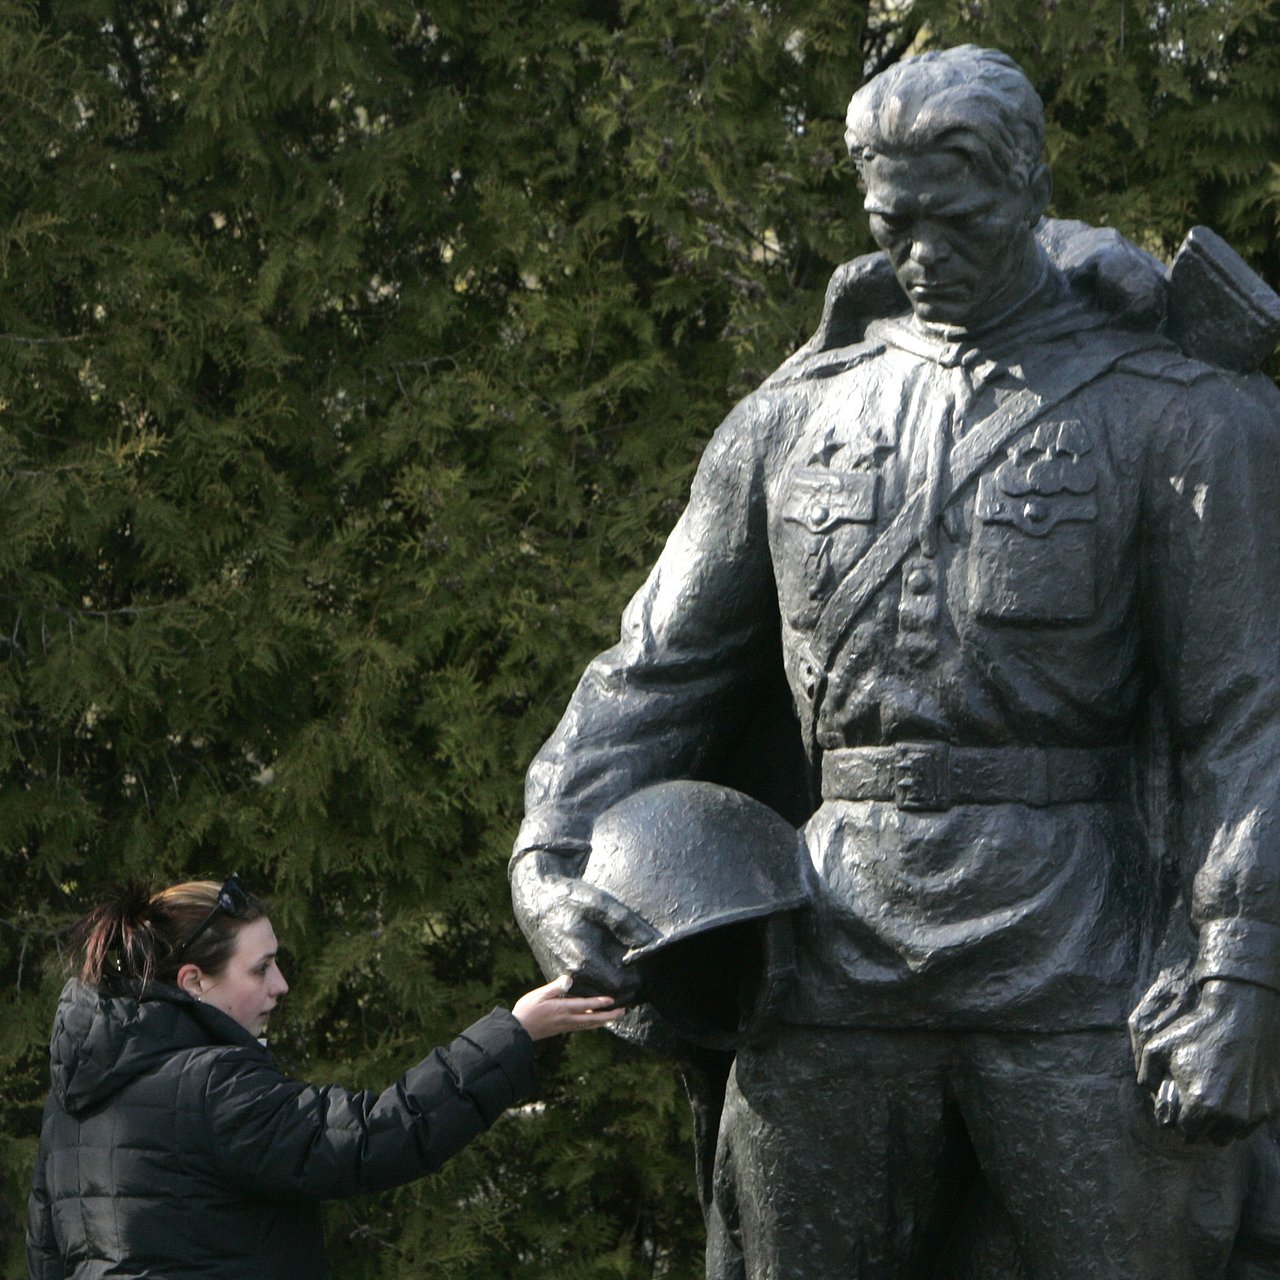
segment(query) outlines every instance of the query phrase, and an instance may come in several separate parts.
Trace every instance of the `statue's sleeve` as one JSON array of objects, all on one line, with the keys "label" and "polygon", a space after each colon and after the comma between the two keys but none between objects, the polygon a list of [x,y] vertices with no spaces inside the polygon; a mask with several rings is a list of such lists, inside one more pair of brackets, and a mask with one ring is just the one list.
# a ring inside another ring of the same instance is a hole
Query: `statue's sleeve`
[{"label": "statue's sleeve", "polygon": [[716,432],[702,458],[686,508],[649,577],[624,611],[619,642],[589,663],[556,730],[532,762],[525,784],[526,816],[516,843],[516,858],[529,849],[586,852],[594,818],[618,800],[645,785],[674,778],[699,776],[700,767],[751,700],[753,684],[776,660],[778,609],[768,546],[764,488],[767,447],[773,415],[771,398],[758,393],[739,404]]},{"label": "statue's sleeve", "polygon": [[1280,989],[1280,392],[1261,376],[1248,381],[1211,374],[1182,389],[1169,402],[1164,437],[1148,479],[1150,524],[1144,529],[1150,590],[1155,602],[1154,648],[1167,704],[1181,812],[1184,882],[1199,939],[1196,979],[1233,978]]}]

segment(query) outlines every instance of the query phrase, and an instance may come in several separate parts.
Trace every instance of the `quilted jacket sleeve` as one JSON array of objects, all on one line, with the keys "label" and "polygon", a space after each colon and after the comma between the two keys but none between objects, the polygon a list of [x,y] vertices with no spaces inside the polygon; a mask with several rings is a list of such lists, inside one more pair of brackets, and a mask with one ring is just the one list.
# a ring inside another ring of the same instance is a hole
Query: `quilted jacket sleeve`
[{"label": "quilted jacket sleeve", "polygon": [[315,1087],[289,1079],[264,1059],[236,1051],[221,1054],[207,1080],[206,1117],[216,1165],[232,1184],[268,1195],[324,1199],[398,1186],[433,1171],[494,1122],[501,1112],[528,1094],[534,1086],[532,1040],[508,1011],[497,1008],[444,1047],[435,1051],[380,1094],[348,1091],[337,1086]]}]

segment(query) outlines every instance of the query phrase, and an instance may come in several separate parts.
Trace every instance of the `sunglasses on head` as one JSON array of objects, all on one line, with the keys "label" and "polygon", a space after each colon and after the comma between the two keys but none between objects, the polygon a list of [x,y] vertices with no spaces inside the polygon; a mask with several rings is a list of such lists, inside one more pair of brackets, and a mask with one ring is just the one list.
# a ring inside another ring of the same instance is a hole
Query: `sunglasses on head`
[{"label": "sunglasses on head", "polygon": [[193,945],[211,925],[220,912],[226,914],[233,919],[239,919],[244,913],[248,904],[248,894],[239,880],[238,875],[233,873],[227,879],[218,891],[215,905],[196,927],[175,949],[174,954],[179,956]]}]

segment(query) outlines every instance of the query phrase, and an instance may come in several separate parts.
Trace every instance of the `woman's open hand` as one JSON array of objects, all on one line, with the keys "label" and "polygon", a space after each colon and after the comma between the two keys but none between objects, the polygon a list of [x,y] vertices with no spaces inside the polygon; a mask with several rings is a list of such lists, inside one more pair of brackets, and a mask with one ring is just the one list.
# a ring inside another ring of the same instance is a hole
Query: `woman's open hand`
[{"label": "woman's open hand", "polygon": [[564,1033],[598,1028],[616,1020],[623,1012],[610,996],[568,997],[572,979],[564,975],[525,994],[515,1004],[512,1012],[534,1041]]}]

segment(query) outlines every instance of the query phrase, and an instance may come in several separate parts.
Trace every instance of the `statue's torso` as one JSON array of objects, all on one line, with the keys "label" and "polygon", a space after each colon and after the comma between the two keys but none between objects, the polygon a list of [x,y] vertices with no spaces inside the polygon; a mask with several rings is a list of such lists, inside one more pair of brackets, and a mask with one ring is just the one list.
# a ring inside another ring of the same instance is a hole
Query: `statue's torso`
[{"label": "statue's torso", "polygon": [[[783,628],[784,661],[802,721],[809,721],[818,751],[920,743],[1022,752],[1044,748],[1123,749],[1135,746],[1171,606],[1153,582],[1147,540],[1157,533],[1165,497],[1195,503],[1161,467],[1180,428],[1162,419],[1197,369],[1159,345],[1100,327],[1072,333],[1060,310],[1048,310],[986,346],[938,342],[897,321],[875,326],[848,371],[818,380],[796,396],[787,430],[768,470],[769,543]],[[809,844],[819,882],[818,908],[807,927],[797,1020],[1051,1029],[1120,1023],[1132,1005],[1154,934],[1155,876],[1131,797],[1068,804],[1004,803],[905,810],[891,800],[828,798],[808,826]],[[1068,394],[994,451],[975,479],[951,494],[946,482],[948,452],[1006,399],[1073,361],[1084,371],[1120,350],[1125,355],[1112,370]],[[817,640],[826,603],[914,491],[929,491],[920,543],[885,581],[829,658]],[[816,693],[813,663],[825,667]]]}]

